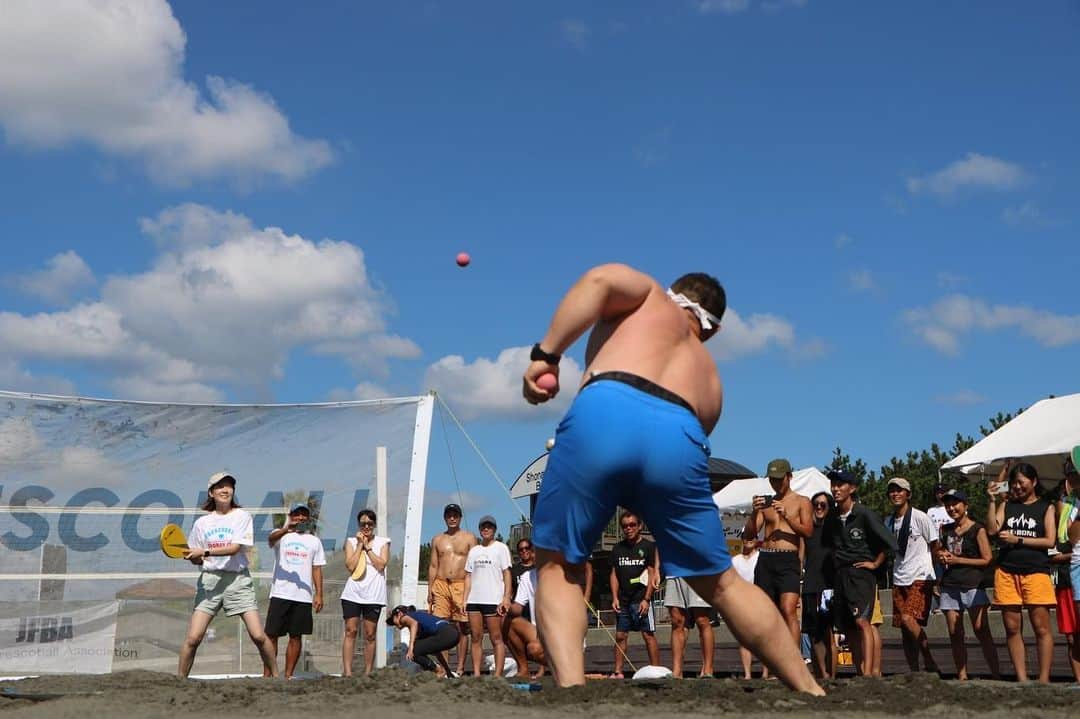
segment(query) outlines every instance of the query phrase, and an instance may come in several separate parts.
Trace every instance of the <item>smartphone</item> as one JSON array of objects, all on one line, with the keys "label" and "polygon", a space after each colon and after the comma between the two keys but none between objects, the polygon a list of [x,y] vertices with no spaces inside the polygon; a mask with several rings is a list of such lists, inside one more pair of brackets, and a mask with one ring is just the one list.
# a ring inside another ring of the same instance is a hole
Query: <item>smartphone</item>
[{"label": "smartphone", "polygon": [[775,495],[765,495],[762,497],[765,507],[771,507],[775,499]]},{"label": "smartphone", "polygon": [[991,488],[992,492],[996,495],[1000,495],[1007,494],[1009,490],[1008,485],[1008,481],[1002,481],[998,482],[993,482]]}]

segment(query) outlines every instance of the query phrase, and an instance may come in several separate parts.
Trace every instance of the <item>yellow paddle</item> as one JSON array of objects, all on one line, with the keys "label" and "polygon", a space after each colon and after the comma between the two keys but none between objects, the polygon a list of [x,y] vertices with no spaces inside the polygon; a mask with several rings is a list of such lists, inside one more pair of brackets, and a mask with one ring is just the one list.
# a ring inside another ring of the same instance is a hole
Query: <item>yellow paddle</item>
[{"label": "yellow paddle", "polygon": [[171,523],[164,526],[160,534],[160,546],[164,554],[168,557],[174,559],[179,559],[183,558],[184,552],[188,550],[187,540],[181,527]]}]

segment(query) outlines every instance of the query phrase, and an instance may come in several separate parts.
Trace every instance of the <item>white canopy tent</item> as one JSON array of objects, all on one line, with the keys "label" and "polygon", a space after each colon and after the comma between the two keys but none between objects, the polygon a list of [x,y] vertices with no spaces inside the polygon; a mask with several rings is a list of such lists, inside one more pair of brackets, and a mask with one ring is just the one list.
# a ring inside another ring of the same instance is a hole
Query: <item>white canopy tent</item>
[{"label": "white canopy tent", "polygon": [[972,478],[995,479],[1006,458],[1015,458],[1034,465],[1039,474],[1040,481],[1050,484],[1063,479],[1062,467],[1065,459],[1076,445],[1080,444],[1080,393],[1038,401],[1009,422],[945,464],[941,469],[941,473],[960,473]]},{"label": "white canopy tent", "polygon": [[[753,497],[759,495],[770,495],[774,492],[767,478],[758,477],[733,481],[721,490],[713,495],[714,502],[722,513],[739,514],[749,514],[752,510]],[[830,481],[816,466],[793,471],[791,487],[798,494],[810,497],[821,491],[830,493]]]}]

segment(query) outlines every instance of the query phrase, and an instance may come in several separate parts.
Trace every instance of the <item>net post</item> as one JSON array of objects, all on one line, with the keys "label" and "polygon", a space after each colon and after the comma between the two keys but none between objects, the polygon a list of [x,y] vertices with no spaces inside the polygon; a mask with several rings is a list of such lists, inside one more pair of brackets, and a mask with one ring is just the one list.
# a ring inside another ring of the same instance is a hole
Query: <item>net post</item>
[{"label": "net post", "polygon": [[[375,478],[376,482],[375,503],[376,514],[388,524],[388,498],[387,491],[388,469],[388,457],[387,446],[376,446],[376,467]],[[386,666],[387,654],[387,631],[381,630],[376,632],[376,648],[374,664],[376,668],[382,668]],[[379,618],[379,628],[383,629],[386,610],[385,606]]]}]

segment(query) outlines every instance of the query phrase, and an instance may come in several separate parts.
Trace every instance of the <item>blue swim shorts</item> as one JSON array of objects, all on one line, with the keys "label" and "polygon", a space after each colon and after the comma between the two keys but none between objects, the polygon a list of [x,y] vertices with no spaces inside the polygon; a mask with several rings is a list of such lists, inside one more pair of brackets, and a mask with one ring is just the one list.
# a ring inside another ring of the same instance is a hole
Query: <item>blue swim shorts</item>
[{"label": "blue swim shorts", "polygon": [[717,575],[732,567],[720,517],[714,503],[707,474],[709,443],[698,419],[679,397],[648,381],[625,373],[605,373],[594,378],[581,390],[556,430],[556,443],[549,456],[533,519],[533,542],[537,547],[562,553],[570,563],[583,563],[618,507],[627,508],[642,517],[656,539],[666,576],[674,577]]}]

